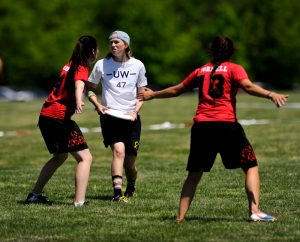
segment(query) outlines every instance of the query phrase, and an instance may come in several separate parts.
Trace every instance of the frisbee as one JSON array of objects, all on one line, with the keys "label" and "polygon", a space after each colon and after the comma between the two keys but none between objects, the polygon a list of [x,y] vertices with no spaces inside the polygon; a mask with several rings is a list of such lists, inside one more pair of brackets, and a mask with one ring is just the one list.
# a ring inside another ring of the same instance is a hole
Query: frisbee
[{"label": "frisbee", "polygon": [[130,115],[125,113],[127,112],[113,109],[107,109],[106,111],[105,109],[105,114],[118,118],[126,120],[128,120],[132,121],[133,119],[134,118]]}]

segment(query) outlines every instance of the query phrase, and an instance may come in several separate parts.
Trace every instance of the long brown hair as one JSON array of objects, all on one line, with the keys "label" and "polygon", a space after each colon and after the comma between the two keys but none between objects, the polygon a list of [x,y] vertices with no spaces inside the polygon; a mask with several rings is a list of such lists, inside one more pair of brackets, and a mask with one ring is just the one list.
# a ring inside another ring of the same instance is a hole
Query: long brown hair
[{"label": "long brown hair", "polygon": [[88,67],[90,67],[91,62],[98,48],[97,40],[93,37],[88,35],[84,36],[81,36],[78,40],[76,44],[71,57],[69,61],[71,65],[66,78],[68,83],[70,83],[69,81],[74,79],[75,73],[80,65]]},{"label": "long brown hair", "polygon": [[233,55],[235,51],[234,45],[232,40],[229,38],[225,36],[218,36],[213,39],[210,49],[211,51],[212,61],[213,65],[214,65],[210,75],[210,95],[213,97],[219,95],[217,94],[218,90],[214,88],[213,81],[213,76],[218,67],[223,63],[221,62],[229,61]]}]

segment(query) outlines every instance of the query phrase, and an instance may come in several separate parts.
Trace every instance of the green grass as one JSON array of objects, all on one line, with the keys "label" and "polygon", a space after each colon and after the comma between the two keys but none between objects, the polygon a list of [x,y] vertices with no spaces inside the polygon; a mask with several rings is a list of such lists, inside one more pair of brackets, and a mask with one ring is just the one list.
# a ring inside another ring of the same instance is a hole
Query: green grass
[{"label": "green grass", "polygon": [[[111,151],[103,147],[101,134],[89,131],[85,135],[94,158],[87,195],[88,206],[80,208],[73,207],[75,162],[70,156],[45,187],[45,194],[55,203],[51,207],[36,205],[26,205],[22,203],[35,182],[41,168],[50,157],[36,125],[38,116],[43,100],[38,100],[27,102],[16,102],[0,101],[0,130],[6,135],[0,138],[0,241],[158,241],[296,241],[300,241],[300,164],[299,141],[300,109],[285,108],[277,110],[268,100],[242,95],[238,99],[238,119],[267,119],[271,123],[263,125],[244,126],[247,135],[254,147],[259,161],[261,174],[261,209],[278,216],[278,221],[273,223],[247,223],[247,203],[244,188],[244,176],[241,170],[228,171],[223,168],[219,157],[210,173],[205,174],[199,186],[185,223],[176,225],[172,222],[177,211],[180,192],[186,173],[185,169],[189,148],[190,125],[197,103],[196,93],[172,99],[156,100],[145,103],[142,113],[143,128],[140,152],[137,162],[139,171],[137,185],[138,197],[132,199],[130,204],[112,204],[110,200],[112,193],[110,171]],[[93,110],[87,100],[84,114],[74,117],[79,125],[91,129],[99,125],[97,114]],[[166,121],[177,124],[185,123],[188,128],[163,130],[148,130],[149,125],[162,123]],[[300,93],[290,93],[289,103],[300,102]],[[19,135],[13,135],[13,130],[18,130]]]}]

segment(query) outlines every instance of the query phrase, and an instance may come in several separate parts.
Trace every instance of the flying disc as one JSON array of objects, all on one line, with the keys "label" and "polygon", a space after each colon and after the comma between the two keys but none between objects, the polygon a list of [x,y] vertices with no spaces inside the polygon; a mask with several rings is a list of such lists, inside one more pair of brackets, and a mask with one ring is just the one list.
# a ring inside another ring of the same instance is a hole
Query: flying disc
[{"label": "flying disc", "polygon": [[118,118],[126,120],[131,120],[132,122],[133,118],[131,115],[125,113],[127,112],[118,110],[112,109],[107,109],[106,111],[105,109],[105,114]]}]

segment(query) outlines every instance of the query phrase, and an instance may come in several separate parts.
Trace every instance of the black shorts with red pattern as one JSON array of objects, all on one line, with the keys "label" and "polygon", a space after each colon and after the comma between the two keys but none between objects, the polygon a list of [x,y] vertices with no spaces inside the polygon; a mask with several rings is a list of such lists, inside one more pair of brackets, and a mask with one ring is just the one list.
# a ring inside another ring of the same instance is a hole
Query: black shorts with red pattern
[{"label": "black shorts with red pattern", "polygon": [[65,153],[78,151],[83,150],[89,148],[82,133],[79,127],[74,120],[67,119],[63,120],[39,115],[39,126],[40,130],[48,149],[50,153]]},{"label": "black shorts with red pattern", "polygon": [[191,131],[191,137],[190,152],[187,166],[187,170],[191,172],[197,172],[202,171],[209,172],[214,164],[218,152],[226,169],[232,169],[241,168],[246,169],[257,166],[257,162],[255,154],[251,145],[247,138],[241,125],[237,122],[198,122],[193,124]]}]

